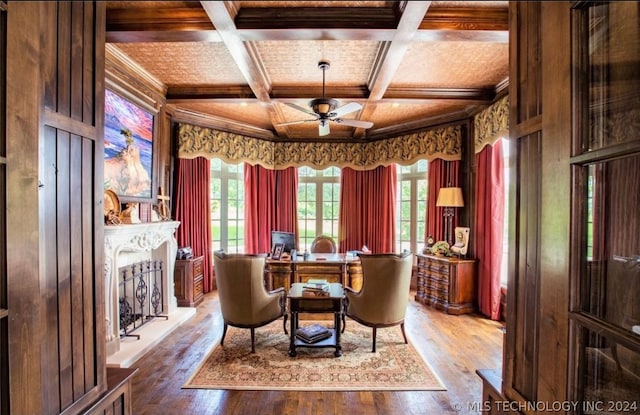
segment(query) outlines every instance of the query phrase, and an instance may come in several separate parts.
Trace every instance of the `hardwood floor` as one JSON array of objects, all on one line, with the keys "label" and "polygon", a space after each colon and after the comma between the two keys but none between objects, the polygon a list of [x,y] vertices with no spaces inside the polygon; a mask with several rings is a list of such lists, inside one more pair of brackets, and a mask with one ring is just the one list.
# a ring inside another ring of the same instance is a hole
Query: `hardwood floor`
[{"label": "hardwood floor", "polygon": [[[181,389],[186,380],[221,336],[222,324],[216,291],[206,295],[195,316],[177,329],[168,337],[134,364],[139,370],[133,381],[133,414],[138,415],[205,415],[214,414],[237,415],[268,414],[306,414],[313,415],[336,414],[366,415],[415,414],[477,414],[482,402],[481,382],[474,370],[486,368],[501,369],[502,363],[503,324],[475,315],[450,316],[415,302],[412,291],[405,323],[408,338],[423,355],[448,389],[446,392],[409,392],[405,391],[375,392],[338,392],[240,391]],[[359,324],[349,320],[347,324]]]}]

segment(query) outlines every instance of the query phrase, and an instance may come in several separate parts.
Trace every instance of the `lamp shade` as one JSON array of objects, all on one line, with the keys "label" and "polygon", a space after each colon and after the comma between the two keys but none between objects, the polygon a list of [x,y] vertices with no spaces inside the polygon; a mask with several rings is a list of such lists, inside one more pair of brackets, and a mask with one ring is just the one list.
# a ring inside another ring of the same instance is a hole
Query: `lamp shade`
[{"label": "lamp shade", "polygon": [[464,205],[462,191],[461,187],[444,187],[439,189],[438,197],[436,202],[436,206],[441,207],[463,207]]}]

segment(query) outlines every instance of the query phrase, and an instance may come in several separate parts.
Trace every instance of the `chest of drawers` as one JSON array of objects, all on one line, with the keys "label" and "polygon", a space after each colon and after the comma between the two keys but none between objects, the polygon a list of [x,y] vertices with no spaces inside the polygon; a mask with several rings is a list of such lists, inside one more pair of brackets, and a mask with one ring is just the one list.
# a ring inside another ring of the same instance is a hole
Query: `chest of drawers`
[{"label": "chest of drawers", "polygon": [[174,275],[175,293],[177,301],[179,307],[195,307],[203,300],[203,256],[187,260],[176,260]]},{"label": "chest of drawers", "polygon": [[421,303],[432,306],[449,314],[463,314],[472,312],[476,310],[476,259],[463,259],[417,254],[417,290],[415,300]]}]

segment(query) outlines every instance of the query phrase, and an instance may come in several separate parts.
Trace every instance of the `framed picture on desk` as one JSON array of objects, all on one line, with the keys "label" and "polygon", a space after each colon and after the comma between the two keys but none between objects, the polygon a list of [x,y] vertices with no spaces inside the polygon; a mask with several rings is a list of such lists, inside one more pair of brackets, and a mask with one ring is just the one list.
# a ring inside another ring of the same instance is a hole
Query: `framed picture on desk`
[{"label": "framed picture on desk", "polygon": [[280,243],[278,243],[273,246],[272,254],[271,252],[271,258],[275,260],[279,260],[281,259],[284,248],[284,244]]}]

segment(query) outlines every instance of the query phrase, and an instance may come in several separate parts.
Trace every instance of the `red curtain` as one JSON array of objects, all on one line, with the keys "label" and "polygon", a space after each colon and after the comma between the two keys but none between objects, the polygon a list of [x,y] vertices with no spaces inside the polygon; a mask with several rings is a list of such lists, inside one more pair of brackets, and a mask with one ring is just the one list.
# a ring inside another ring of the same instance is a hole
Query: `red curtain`
[{"label": "red curtain", "polygon": [[477,170],[476,179],[476,204],[474,237],[475,254],[478,261],[478,304],[482,313],[494,320],[500,320],[500,277],[503,249],[504,215],[504,164],[502,152],[502,139],[493,146],[486,146],[476,157]]},{"label": "red curtain", "polygon": [[176,159],[176,182],[174,198],[174,214],[175,220],[181,222],[176,232],[178,247],[191,246],[194,256],[203,256],[203,271],[204,281],[203,288],[204,292],[209,292],[215,287],[212,268],[210,205],[210,160],[201,157],[193,159]]},{"label": "red curtain", "polygon": [[298,247],[298,223],[297,219],[298,189],[298,173],[295,167],[275,171],[276,186],[275,196],[276,208],[273,213],[273,230],[292,232],[296,235],[296,244]]},{"label": "red curtain", "polygon": [[245,178],[245,252],[252,254],[269,252],[271,248],[271,230],[277,230],[293,232],[298,235],[297,218],[297,169],[293,167],[282,170],[270,170],[258,165],[254,166],[246,164],[244,170]]},{"label": "red curtain", "polygon": [[[443,208],[436,205],[439,189],[442,187],[459,187],[459,179],[460,161],[446,161],[439,158],[429,162],[428,169],[428,178],[427,221],[426,228],[427,236],[432,236],[435,241],[446,240],[445,229],[445,224],[443,214]],[[458,212],[456,211],[452,221],[452,227],[458,226],[459,216]]]},{"label": "red curtain", "polygon": [[397,179],[396,166],[392,165],[387,167],[379,167],[375,169],[366,171],[357,171],[346,167],[341,170],[339,226],[339,251],[360,250],[365,244],[374,253],[395,252],[395,212]]},{"label": "red curtain", "polygon": [[271,221],[275,207],[275,176],[272,171],[264,168],[258,165],[254,166],[245,163],[244,169],[245,203],[245,251],[250,254],[261,253],[265,253],[270,251],[270,233],[272,224]]}]

